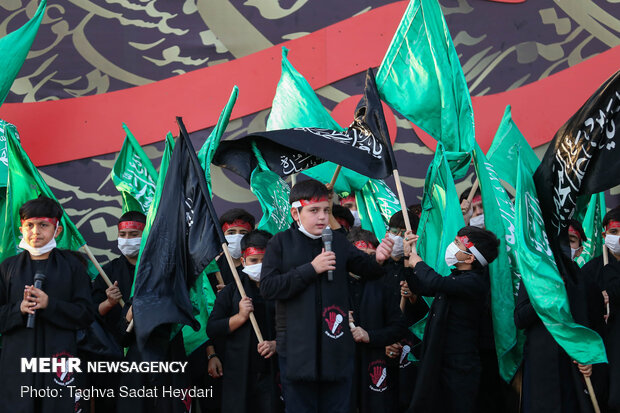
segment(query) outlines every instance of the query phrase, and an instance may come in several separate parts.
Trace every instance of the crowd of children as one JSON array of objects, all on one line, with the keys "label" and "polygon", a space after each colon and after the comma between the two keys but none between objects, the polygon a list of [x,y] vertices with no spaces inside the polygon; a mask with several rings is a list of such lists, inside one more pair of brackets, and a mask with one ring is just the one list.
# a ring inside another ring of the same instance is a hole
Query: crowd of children
[{"label": "crowd of children", "polygon": [[[244,291],[240,289],[224,256],[217,259],[219,270],[208,275],[216,299],[205,328],[209,340],[188,355],[183,351],[182,334],[175,335],[168,350],[169,360],[187,360],[190,368],[183,374],[72,374],[22,372],[22,359],[35,357],[142,360],[133,335],[127,328],[131,318],[131,289],[146,216],[137,212],[124,213],[118,221],[118,247],[122,255],[103,266],[113,285],[109,286],[99,276],[91,284],[80,255],[56,248],[55,239],[61,232],[62,208],[53,200],[43,197],[26,202],[20,210],[23,252],[0,264],[0,398],[1,410],[15,412],[185,412],[332,412],[591,412],[592,406],[583,378],[591,376],[602,412],[613,412],[620,408],[620,308],[620,206],[608,211],[603,220],[605,244],[610,252],[607,266],[599,256],[571,275],[562,273],[573,319],[603,336],[609,359],[609,365],[581,365],[572,360],[547,331],[530,302],[527,289],[521,284],[514,314],[515,325],[526,332],[522,368],[510,385],[499,376],[491,319],[489,265],[498,255],[499,239],[484,227],[484,211],[478,191],[468,203],[469,189],[460,199],[466,226],[460,229],[444,254],[452,273],[442,277],[417,254],[419,205],[406,211],[413,230],[407,231],[401,210],[391,217],[384,237],[380,242],[372,232],[361,229],[354,197],[343,198],[335,205],[326,186],[312,179],[298,182],[290,192],[292,226],[274,235],[255,229],[255,217],[240,208],[223,213],[219,219]],[[209,397],[190,399],[147,397],[70,397],[67,391],[56,397],[23,397],[23,387],[57,389],[69,386],[107,388],[147,388],[163,384],[184,387],[196,386],[212,389]],[[571,261],[581,255],[586,236],[579,222],[571,221],[569,231]],[[91,352],[85,343],[96,328],[117,348]],[[331,229],[331,244],[322,242],[326,227]],[[423,341],[412,331],[424,323]],[[37,274],[45,274],[42,286]],[[433,297],[431,305],[421,297]]]}]

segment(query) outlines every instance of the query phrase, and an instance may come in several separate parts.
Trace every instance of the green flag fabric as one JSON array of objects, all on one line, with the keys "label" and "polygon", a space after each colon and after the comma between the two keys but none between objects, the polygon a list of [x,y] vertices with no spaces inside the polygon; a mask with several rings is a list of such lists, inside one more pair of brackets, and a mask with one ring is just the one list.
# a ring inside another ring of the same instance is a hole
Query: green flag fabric
[{"label": "green flag fabric", "polygon": [[508,183],[514,188],[516,188],[517,174],[518,154],[520,153],[522,159],[528,169],[536,170],[540,163],[540,161],[531,147],[512,119],[511,112],[511,107],[509,104],[506,108],[503,116],[490,148],[487,153],[487,159],[490,162],[500,178]]},{"label": "green flag fabric", "polygon": [[575,322],[571,314],[565,285],[558,271],[547,237],[533,177],[534,171],[528,168],[523,159],[519,156],[515,205],[516,213],[516,243],[518,268],[532,305],[545,326],[555,340],[571,358],[582,364],[607,363],[607,358],[602,339],[597,333]]},{"label": "green flag fabric", "polygon": [[111,171],[111,177],[118,191],[121,192],[123,201],[123,213],[130,211],[137,211],[147,214],[154,198],[157,179],[158,175],[150,160],[145,153],[127,126],[123,122],[123,127],[126,132],[126,137],[120,152]]},{"label": "green flag fabric", "polygon": [[469,152],[473,149],[474,139],[474,121],[472,105],[466,81],[438,0],[411,0],[408,6],[376,75],[376,82],[381,98],[400,113],[439,141],[443,143],[446,151],[459,152]]},{"label": "green flag fabric", "polygon": [[263,215],[257,226],[258,229],[267,231],[272,234],[286,230],[292,222],[289,200],[290,189],[287,183],[275,173],[270,171],[260,152],[254,142],[252,142],[252,148],[258,162],[258,165],[252,173],[250,183],[250,189],[257,197],[263,211]]},{"label": "green flag fabric", "polygon": [[517,329],[514,323],[514,313],[521,276],[518,271],[516,261],[515,213],[513,205],[492,166],[487,160],[477,143],[474,150],[474,163],[480,186],[486,229],[494,233],[500,241],[498,256],[489,266],[491,290],[491,305],[495,343],[500,375],[506,382],[510,382],[514,376],[521,363],[525,338],[523,331]]},{"label": "green flag fabric", "polygon": [[4,101],[8,93],[26,58],[31,47],[45,13],[47,0],[41,0],[41,1],[33,17],[20,28],[8,34],[0,39],[0,65],[2,69],[0,72],[0,106]]},{"label": "green flag fabric", "polygon": [[8,175],[8,149],[7,147],[8,133],[7,129],[11,129],[11,132],[19,142],[19,136],[15,127],[15,126],[1,119],[0,120],[0,188],[6,187],[7,183]]},{"label": "green flag fabric", "polygon": [[[587,239],[583,244],[583,249],[581,255],[575,259],[580,268],[593,258],[602,254],[602,250],[604,243],[603,239],[601,235],[604,231],[602,223],[602,220],[606,212],[606,205],[604,192],[600,192],[592,195],[588,204],[585,214],[582,219],[575,218],[581,222]],[[580,215],[578,211],[576,215]]]},{"label": "green flag fabric", "polygon": [[[41,195],[57,200],[53,193],[27,155],[14,134],[11,128],[7,128],[8,168],[8,181],[6,189],[6,198],[3,212],[5,224],[2,228],[2,240],[0,244],[0,262],[7,258],[22,252],[18,247],[21,236],[19,229],[20,225],[19,209],[24,203]],[[63,208],[63,215],[60,224],[64,229],[56,239],[57,247],[76,251],[86,244],[83,238]],[[89,266],[88,272],[92,279],[98,274],[93,266]]]},{"label": "green flag fabric", "polygon": [[336,122],[322,105],[312,88],[306,80],[292,65],[287,58],[288,49],[282,47],[281,75],[272,104],[271,110],[266,127],[266,131],[299,127],[318,127],[340,131],[344,129]]},{"label": "green flag fabric", "polygon": [[207,320],[214,306],[216,296],[207,277],[208,272],[205,270],[198,278],[192,287],[189,292],[190,299],[196,320],[200,323],[200,329],[196,332],[189,325],[184,325],[181,330],[182,332],[186,355],[189,355],[209,339],[206,333]]},{"label": "green flag fabric", "polygon": [[210,169],[211,163],[224,133],[228,125],[232,111],[237,99],[239,88],[235,85],[227,103],[220,115],[217,123],[207,139],[197,154],[199,161],[204,171],[210,194],[212,197],[211,180],[211,174]]},{"label": "green flag fabric", "polygon": [[371,179],[357,192],[355,192],[356,203],[362,229],[368,230],[374,233],[378,240],[381,240],[386,234],[388,227],[388,222],[393,214],[402,209],[399,200],[386,183],[382,180],[375,179]]},{"label": "green flag fabric", "polygon": [[[425,181],[424,192],[422,203],[422,212],[417,233],[419,237],[417,244],[417,252],[424,261],[438,273],[445,276],[450,274],[450,270],[445,261],[445,251],[448,245],[453,242],[459,230],[465,225],[461,210],[458,196],[451,171],[445,153],[443,144],[439,142],[432,162],[429,167]],[[426,317],[414,325],[411,330],[422,340],[426,321]],[[430,305],[433,299],[429,297],[424,297],[425,301]]]}]

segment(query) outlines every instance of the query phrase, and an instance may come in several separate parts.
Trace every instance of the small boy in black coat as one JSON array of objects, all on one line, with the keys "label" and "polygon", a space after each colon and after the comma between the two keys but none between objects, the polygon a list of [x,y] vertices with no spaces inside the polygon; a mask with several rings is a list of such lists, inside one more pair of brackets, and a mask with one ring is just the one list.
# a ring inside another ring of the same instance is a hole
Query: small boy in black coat
[{"label": "small boy in black coat", "polygon": [[[276,300],[276,339],[286,412],[348,412],[353,368],[354,342],[347,324],[349,307],[348,286],[349,271],[364,277],[380,277],[383,273],[380,264],[389,257],[393,243],[385,238],[373,258],[351,245],[341,233],[333,231],[332,251],[325,251],[320,235],[327,226],[330,215],[329,193],[326,186],[314,180],[306,180],[295,185],[290,192],[291,214],[294,222],[289,229],[275,235],[269,242],[263,261],[260,287],[263,298]],[[333,272],[333,280],[329,280],[329,272]]]}]

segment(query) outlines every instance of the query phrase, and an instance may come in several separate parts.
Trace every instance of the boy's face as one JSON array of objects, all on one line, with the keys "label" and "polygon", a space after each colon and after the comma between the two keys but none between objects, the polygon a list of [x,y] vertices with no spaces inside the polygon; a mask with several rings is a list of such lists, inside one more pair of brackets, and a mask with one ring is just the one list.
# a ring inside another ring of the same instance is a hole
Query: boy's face
[{"label": "boy's face", "polygon": [[610,227],[608,224],[608,227],[606,231],[605,230],[605,234],[610,235],[620,235],[620,227]]},{"label": "boy's face", "polygon": [[54,237],[55,231],[57,236],[62,232],[62,226],[58,225],[58,230],[56,230],[56,225],[47,220],[39,218],[31,218],[23,221],[20,230],[26,243],[35,248],[41,248],[50,242]]},{"label": "boy's face", "polygon": [[324,229],[328,224],[330,209],[329,201],[320,201],[322,202],[313,203],[309,205],[302,207],[300,212],[295,206],[291,210],[291,215],[295,221],[300,221],[304,228],[312,235],[321,235]]},{"label": "boy's face", "polygon": [[249,233],[248,229],[246,227],[236,226],[230,226],[225,229],[224,234],[225,235],[233,235],[240,234],[244,235]]},{"label": "boy's face", "polygon": [[141,238],[143,232],[142,230],[126,228],[127,229],[119,229],[118,232],[118,238],[128,239],[137,238]]},{"label": "boy's face", "polygon": [[248,266],[262,263],[263,258],[265,254],[255,254],[253,255],[249,255],[246,257],[242,257],[241,260],[242,264],[244,267]]},{"label": "boy's face", "polygon": [[472,217],[475,217],[484,214],[483,206],[482,205],[482,201],[481,197],[477,196],[472,202]]},{"label": "boy's face", "polygon": [[346,198],[347,199],[343,199],[341,205],[342,206],[351,210],[357,210],[356,202],[354,199]]},{"label": "boy's face", "polygon": [[373,245],[368,243],[364,241],[356,241],[355,243],[354,241],[354,246],[359,250],[364,252],[369,255],[375,255],[376,253],[376,249]]},{"label": "boy's face", "polygon": [[579,236],[571,232],[570,231],[568,236],[570,247],[571,249],[576,250],[574,257],[574,259],[575,259],[580,256],[582,251],[582,247],[581,242]]}]

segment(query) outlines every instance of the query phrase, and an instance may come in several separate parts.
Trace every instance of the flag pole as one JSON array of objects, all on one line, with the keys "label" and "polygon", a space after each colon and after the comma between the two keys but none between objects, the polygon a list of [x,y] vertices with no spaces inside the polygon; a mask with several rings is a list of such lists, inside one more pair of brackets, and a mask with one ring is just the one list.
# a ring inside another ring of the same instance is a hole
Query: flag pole
[{"label": "flag pole", "polygon": [[[608,252],[606,245],[603,245],[603,249],[602,253],[603,257],[603,266],[607,265],[609,261]],[[610,309],[609,298],[608,298],[606,290],[603,292],[605,293],[604,298],[605,296],[606,306],[606,318],[606,322],[610,314]]]},{"label": "flag pole", "polygon": [[[223,249],[238,289],[242,299],[243,298],[247,297],[245,290],[241,282],[240,278],[233,260],[230,254],[227,243],[222,243],[222,247]],[[250,312],[249,316],[252,326],[257,337],[259,343],[262,343],[264,340],[253,312]]]},{"label": "flag pole", "polygon": [[338,164],[334,172],[334,173],[330,182],[327,186],[330,191],[333,190],[339,174],[342,168],[342,166]]},{"label": "flag pole", "polygon": [[[402,212],[405,225],[407,231],[411,231],[411,224],[409,219],[408,212],[405,201],[404,194],[400,180],[399,174],[397,169],[394,169],[393,172],[394,177]],[[404,312],[406,307],[407,298],[401,295],[400,306],[401,312]]]},{"label": "flag pole", "polygon": [[475,194],[479,187],[479,180],[477,176],[468,195],[467,200],[470,207],[471,209],[471,203],[475,195]]},{"label": "flag pole", "polygon": [[[94,256],[87,244],[84,244],[81,248],[87,255],[98,271],[100,275],[108,287],[112,287],[113,284]],[[119,301],[120,306],[123,307],[126,305],[121,297]]]},{"label": "flag pole", "polygon": [[591,400],[595,413],[600,413],[600,408],[595,394],[594,391],[590,377],[587,377],[584,375],[585,382],[590,396]]}]

